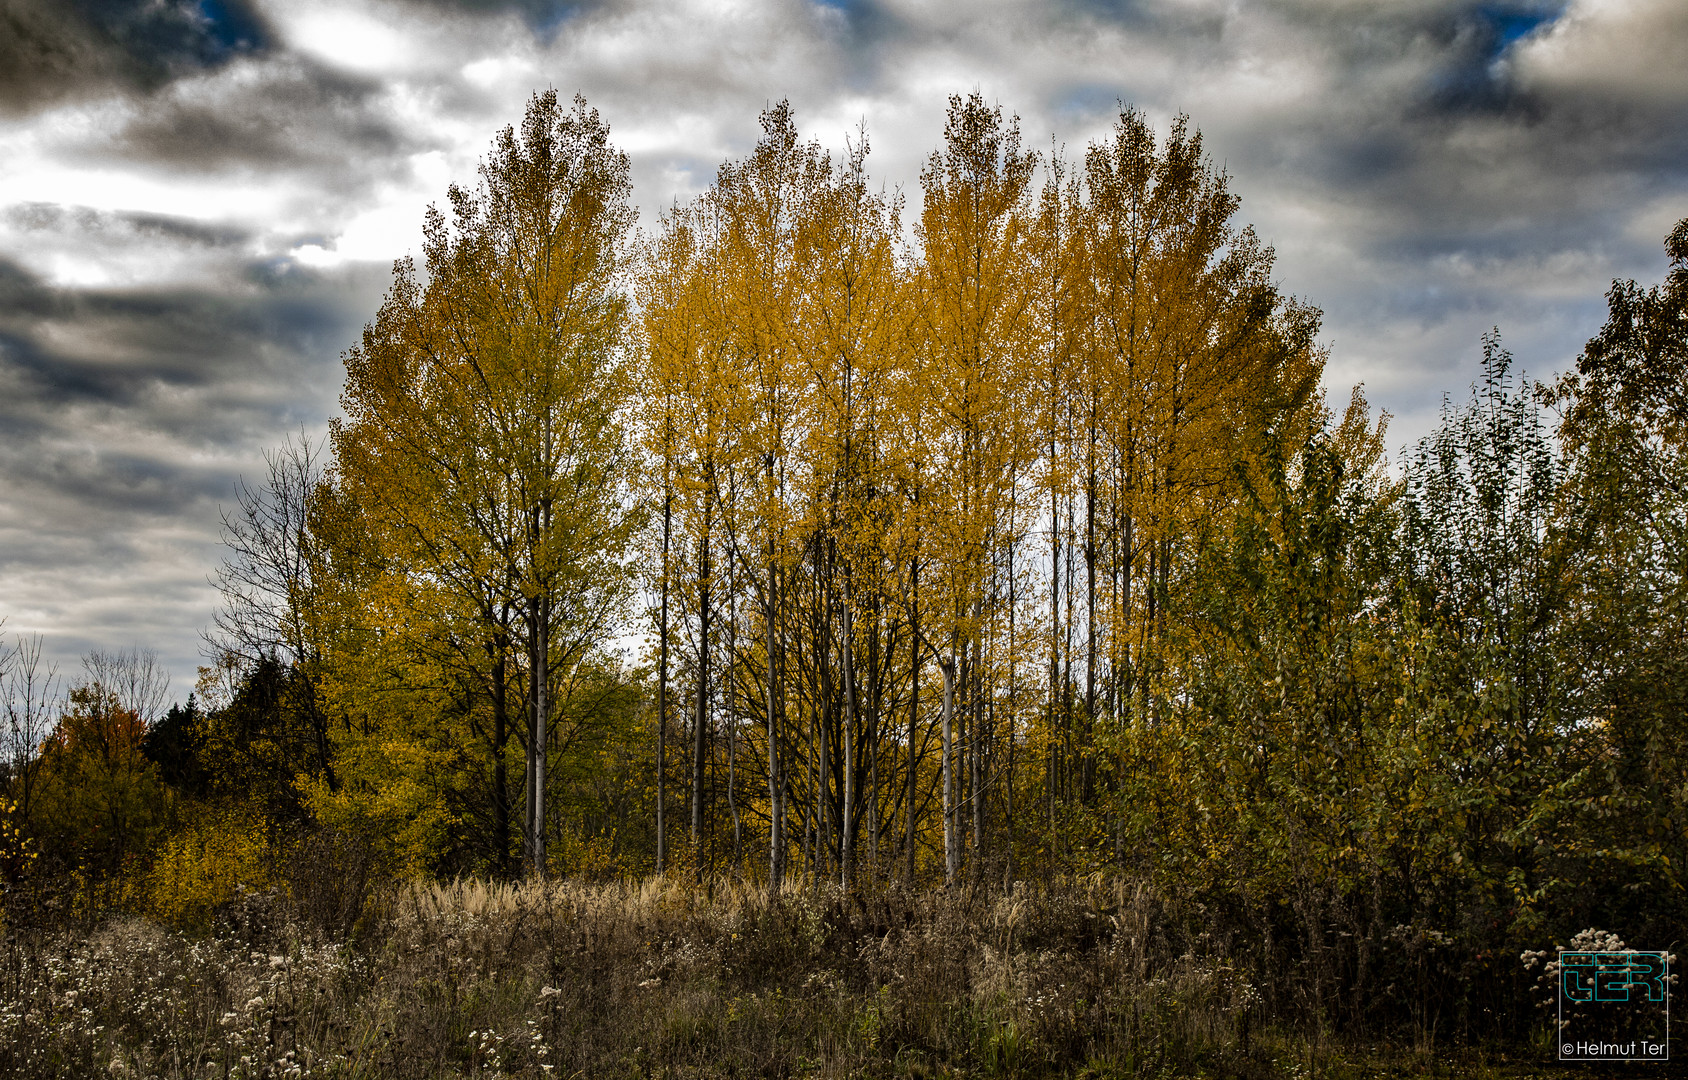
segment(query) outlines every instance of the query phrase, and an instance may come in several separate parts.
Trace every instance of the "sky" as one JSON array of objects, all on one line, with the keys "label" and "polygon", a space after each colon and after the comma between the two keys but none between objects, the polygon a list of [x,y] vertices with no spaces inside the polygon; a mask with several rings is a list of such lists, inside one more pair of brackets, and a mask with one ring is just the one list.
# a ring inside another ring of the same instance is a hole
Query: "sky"
[{"label": "sky", "polygon": [[0,0],[0,616],[6,636],[42,634],[45,653],[73,675],[87,650],[155,649],[185,698],[215,609],[220,524],[241,479],[259,480],[265,451],[298,434],[319,438],[337,407],[342,353],[376,311],[396,258],[419,252],[423,209],[460,182],[537,89],[583,94],[630,156],[642,224],[708,186],[719,164],[754,145],[763,108],[787,98],[804,133],[835,149],[865,128],[873,176],[917,201],[920,163],[939,144],[947,97],[977,91],[1019,118],[1028,142],[1074,156],[1107,132],[1123,103],[1142,109],[1161,132],[1185,113],[1242,201],[1239,217],[1276,248],[1280,287],[1323,309],[1328,388],[1339,404],[1360,381],[1400,448],[1432,428],[1444,394],[1463,395],[1479,371],[1482,332],[1497,326],[1521,367],[1541,377],[1567,369],[1604,317],[1603,294],[1615,277],[1657,282],[1666,269],[1661,240],[1688,211],[1688,4],[1681,0],[755,0],[687,3],[631,0]]}]

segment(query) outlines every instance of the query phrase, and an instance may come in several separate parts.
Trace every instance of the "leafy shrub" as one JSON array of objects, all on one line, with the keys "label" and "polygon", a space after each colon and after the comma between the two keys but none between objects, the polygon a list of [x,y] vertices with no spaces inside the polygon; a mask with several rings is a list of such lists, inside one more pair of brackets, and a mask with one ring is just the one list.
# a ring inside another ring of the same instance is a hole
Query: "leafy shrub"
[{"label": "leafy shrub", "polygon": [[274,882],[271,847],[267,839],[262,818],[237,810],[204,814],[162,843],[146,876],[145,912],[161,923],[187,932],[204,933],[210,929],[214,913],[243,891],[268,889]]}]

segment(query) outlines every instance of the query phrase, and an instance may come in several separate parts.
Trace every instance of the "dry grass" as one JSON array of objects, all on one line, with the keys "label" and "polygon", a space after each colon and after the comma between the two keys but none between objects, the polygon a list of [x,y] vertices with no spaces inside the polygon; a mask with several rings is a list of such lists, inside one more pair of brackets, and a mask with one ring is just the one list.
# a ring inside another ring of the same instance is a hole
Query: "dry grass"
[{"label": "dry grass", "polygon": [[134,919],[113,918],[91,932],[15,933],[8,941],[0,1006],[0,1075],[12,1077],[711,1077],[1293,1075],[1320,1063],[1299,1044],[1263,1037],[1262,995],[1219,943],[1169,931],[1180,924],[1146,888],[1095,878],[991,897],[891,891],[848,895],[833,887],[795,884],[780,897],[726,881],[703,889],[668,878],[620,884],[451,882],[392,886],[364,905],[346,944],[275,894],[246,896],[220,912],[214,933],[196,940]]}]

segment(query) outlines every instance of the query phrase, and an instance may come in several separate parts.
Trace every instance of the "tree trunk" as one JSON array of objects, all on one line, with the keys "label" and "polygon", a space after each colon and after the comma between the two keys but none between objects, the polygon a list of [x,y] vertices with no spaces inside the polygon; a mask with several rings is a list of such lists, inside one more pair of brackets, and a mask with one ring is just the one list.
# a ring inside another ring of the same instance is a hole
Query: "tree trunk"
[{"label": "tree trunk", "polygon": [[727,667],[724,673],[725,686],[724,705],[728,739],[727,781],[726,786],[727,806],[733,832],[732,864],[735,872],[742,875],[743,867],[742,826],[736,799],[737,696],[735,692],[736,666],[734,659],[738,645],[737,601],[739,588],[736,561],[729,557],[727,586],[729,610],[729,622],[726,646]]},{"label": "tree trunk", "polygon": [[532,677],[533,692],[532,779],[532,835],[530,871],[543,880],[547,866],[547,853],[545,840],[546,782],[549,716],[548,686],[549,634],[549,604],[544,598],[536,597],[529,603],[533,621],[531,631],[534,641],[534,655]]},{"label": "tree trunk", "polygon": [[[1050,644],[1046,728],[1047,744],[1045,774],[1047,810],[1047,855],[1052,858],[1057,849],[1056,809],[1058,741],[1056,737],[1059,713],[1061,658],[1060,584],[1061,580],[1061,538],[1058,488],[1052,482],[1050,492],[1050,526],[1051,548],[1050,577]],[[1057,423],[1054,415],[1056,407],[1051,405],[1050,460],[1055,461]]]},{"label": "tree trunk", "polygon": [[510,864],[510,812],[506,755],[509,734],[507,673],[508,639],[501,634],[492,643],[494,657],[492,677],[493,733],[493,778],[495,871],[500,878],[508,880],[512,872]]},{"label": "tree trunk", "polygon": [[1088,428],[1086,491],[1086,536],[1085,559],[1087,591],[1086,606],[1086,677],[1085,712],[1081,737],[1081,800],[1086,806],[1094,801],[1095,763],[1091,744],[1096,712],[1097,646],[1096,593],[1096,507],[1097,489],[1096,448],[1097,435],[1096,424],[1097,404],[1093,388]]},{"label": "tree trunk", "polygon": [[[1014,545],[1010,545],[1008,553],[1009,594],[1008,599],[1008,648],[1009,670],[1008,697],[1007,748],[1004,827],[1005,837],[1005,884],[1012,884],[1016,873],[1014,846],[1016,824],[1014,799],[1017,729],[1017,667],[1016,626],[1017,582],[1015,575]],[[1011,518],[1017,507],[1011,494]]]},{"label": "tree trunk", "polygon": [[[970,782],[973,816],[973,864],[971,874],[974,881],[982,880],[986,819],[985,774],[985,754],[988,743],[988,730],[985,725],[984,665],[982,661],[982,643],[975,640],[971,664],[972,686],[971,697],[970,744],[972,749]],[[976,626],[980,610],[976,604]]]},{"label": "tree trunk", "polygon": [[711,524],[711,515],[706,505],[704,516],[699,558],[699,620],[700,630],[697,667],[697,688],[693,737],[691,831],[696,879],[701,880],[703,873],[703,850],[704,805],[703,798],[710,666],[709,643],[710,621],[710,575],[709,536]]},{"label": "tree trunk", "polygon": [[665,486],[663,521],[663,535],[661,601],[659,620],[659,670],[656,780],[657,794],[656,821],[656,871],[660,875],[665,872],[667,865],[666,832],[666,744],[669,634],[668,615],[670,581],[669,567],[672,509],[672,494]]},{"label": "tree trunk", "polygon": [[870,702],[866,711],[865,734],[868,764],[868,785],[865,803],[868,820],[870,868],[870,876],[877,882],[879,871],[879,725],[883,679],[880,662],[879,642],[882,625],[877,598],[873,604],[875,615],[873,632],[869,639],[869,669]]},{"label": "tree trunk", "polygon": [[840,861],[840,883],[845,888],[853,887],[854,853],[858,820],[856,772],[857,740],[855,729],[856,703],[853,645],[853,619],[847,599],[843,605],[843,651],[844,711],[842,727],[844,779]]},{"label": "tree trunk", "polygon": [[767,674],[766,716],[768,747],[768,794],[770,809],[770,896],[778,897],[783,883],[784,853],[782,782],[776,718],[779,694],[776,637],[778,618],[778,577],[773,555],[773,543],[770,537],[768,567],[766,628]]},{"label": "tree trunk", "polygon": [[954,657],[948,656],[939,659],[944,682],[941,733],[944,843],[945,851],[945,887],[953,887],[957,876],[959,854],[956,843],[954,788],[952,770],[952,726],[955,674]]},{"label": "tree trunk", "polygon": [[906,823],[905,830],[906,884],[913,886],[916,869],[916,810],[917,764],[915,752],[915,742],[918,723],[921,664],[918,589],[918,556],[911,560],[910,570],[911,578],[911,697],[906,736],[906,801],[905,805]]},{"label": "tree trunk", "polygon": [[525,870],[531,873],[536,865],[536,853],[537,833],[535,828],[537,800],[537,735],[539,711],[537,691],[538,654],[536,625],[537,621],[537,599],[528,601],[526,616],[528,623],[528,682],[525,706],[527,733],[525,744],[526,755],[524,780],[523,859]]}]

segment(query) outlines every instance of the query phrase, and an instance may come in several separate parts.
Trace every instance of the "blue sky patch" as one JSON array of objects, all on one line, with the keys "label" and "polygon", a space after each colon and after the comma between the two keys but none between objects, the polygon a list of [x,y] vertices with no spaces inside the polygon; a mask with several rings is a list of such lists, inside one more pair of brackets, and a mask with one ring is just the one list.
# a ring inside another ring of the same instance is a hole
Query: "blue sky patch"
[{"label": "blue sky patch", "polygon": [[242,5],[225,3],[220,0],[199,0],[198,11],[203,20],[202,26],[205,41],[210,50],[223,55],[261,50],[267,43],[264,28],[254,14]]},{"label": "blue sky patch", "polygon": [[1490,33],[1489,58],[1494,59],[1518,41],[1526,37],[1542,26],[1556,20],[1563,12],[1565,4],[1561,3],[1544,4],[1539,3],[1523,5],[1491,4],[1480,5],[1475,12]]}]

